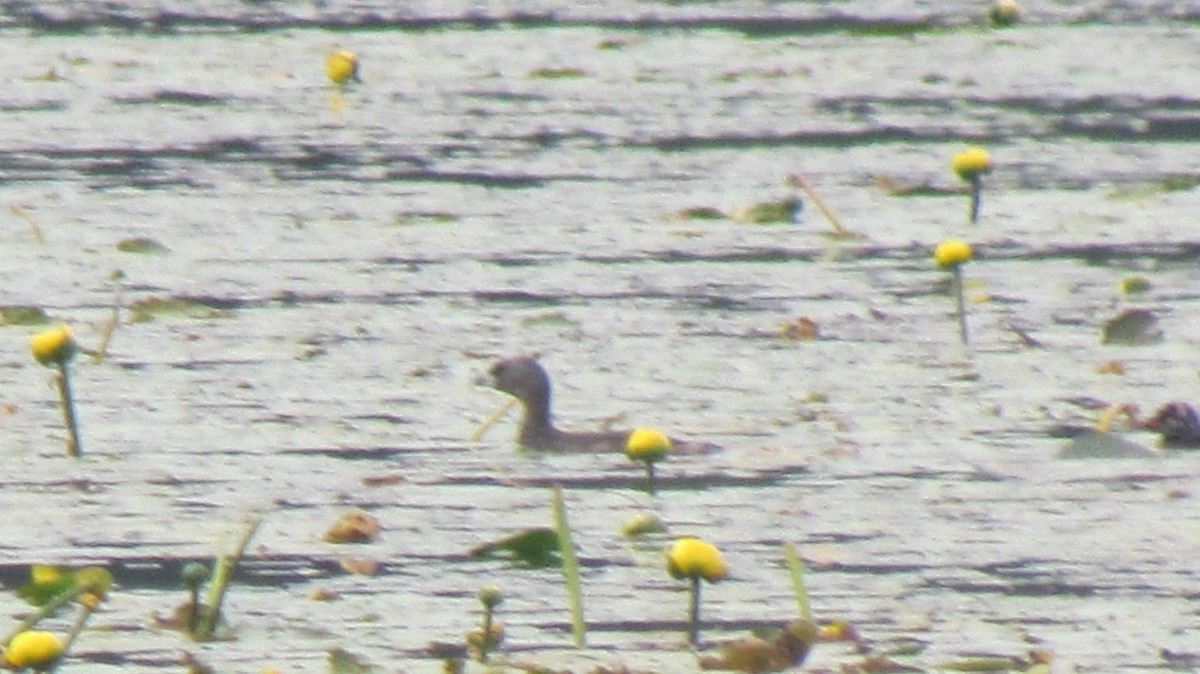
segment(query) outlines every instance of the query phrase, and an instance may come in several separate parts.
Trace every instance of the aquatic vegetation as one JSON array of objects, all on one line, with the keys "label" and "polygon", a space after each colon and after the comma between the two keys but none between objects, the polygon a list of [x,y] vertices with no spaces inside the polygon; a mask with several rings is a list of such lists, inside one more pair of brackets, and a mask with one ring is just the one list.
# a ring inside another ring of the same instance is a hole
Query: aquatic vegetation
[{"label": "aquatic vegetation", "polygon": [[56,384],[58,389],[61,408],[68,433],[67,442],[67,454],[72,457],[79,457],[82,451],[75,408],[70,383],[68,363],[79,350],[69,327],[65,325],[41,332],[32,336],[30,344],[32,353],[36,361],[45,366],[57,368]]},{"label": "aquatic vegetation", "polygon": [[685,537],[676,541],[667,553],[667,572],[674,578],[678,580],[688,579],[689,583],[688,640],[689,644],[694,645],[698,643],[700,626],[701,579],[710,583],[717,583],[728,575],[728,569],[718,548],[710,543],[693,537]]},{"label": "aquatic vegetation", "polygon": [[1108,345],[1141,345],[1157,343],[1163,340],[1164,335],[1157,318],[1153,312],[1147,309],[1137,308],[1131,308],[1104,322],[1101,329],[1101,343]]},{"label": "aquatic vegetation", "polygon": [[671,442],[670,438],[657,429],[639,428],[630,433],[625,445],[625,455],[632,460],[644,463],[646,470],[647,484],[646,489],[650,494],[654,494],[656,489],[654,467],[655,463],[665,458],[671,449]]},{"label": "aquatic vegetation", "polygon": [[129,307],[129,323],[138,323],[149,322],[162,315],[177,315],[200,319],[232,317],[233,310],[218,300],[212,299],[188,297],[148,297],[132,303]]},{"label": "aquatic vegetation", "polygon": [[1008,27],[1017,23],[1021,18],[1023,11],[1017,0],[995,0],[988,9],[987,16],[989,22],[991,26],[999,28]]},{"label": "aquatic vegetation", "polygon": [[[213,639],[222,621],[221,608],[233,575],[250,541],[256,533],[262,518],[256,516],[251,519],[232,553],[220,553],[215,559],[210,573],[205,565],[193,562],[185,565],[181,572],[181,579],[188,593],[188,600],[176,608],[170,617],[164,618],[154,615],[154,621],[159,627],[182,631],[196,641],[207,641]],[[199,599],[200,589],[207,578],[207,590],[203,603]]]},{"label": "aquatic vegetation", "polygon": [[806,316],[801,316],[792,321],[780,324],[780,334],[785,340],[798,341],[810,341],[818,338],[819,334],[819,329],[817,323],[812,319]]},{"label": "aquatic vegetation", "polygon": [[981,202],[982,177],[992,171],[992,161],[989,153],[981,147],[972,147],[954,155],[951,162],[952,171],[962,180],[968,183],[970,190],[969,223],[973,224],[977,223]]},{"label": "aquatic vegetation", "polygon": [[700,668],[706,670],[731,670],[759,674],[782,671],[800,666],[804,661],[812,647],[818,640],[818,628],[808,620],[798,619],[790,622],[769,639],[754,635],[723,645],[720,656],[706,655],[700,659]]},{"label": "aquatic vegetation", "polygon": [[973,255],[972,247],[966,242],[961,240],[949,240],[939,243],[934,249],[934,259],[939,268],[950,269],[952,273],[952,293],[955,298],[960,337],[963,344],[969,344],[968,335],[962,269],[962,265],[971,259]]},{"label": "aquatic vegetation", "polygon": [[361,510],[353,510],[341,515],[324,535],[323,540],[332,543],[367,543],[375,541],[379,535],[381,528],[377,518]]},{"label": "aquatic vegetation", "polygon": [[757,203],[734,212],[730,217],[734,220],[741,222],[757,224],[794,223],[799,215],[803,208],[803,202],[798,196],[790,196],[779,200]]},{"label": "aquatic vegetation", "polygon": [[121,240],[116,245],[116,249],[121,252],[141,254],[163,254],[169,252],[167,247],[151,238],[140,237]]},{"label": "aquatic vegetation", "polygon": [[800,187],[806,195],[818,208],[834,228],[834,237],[839,238],[858,238],[859,235],[845,227],[838,216],[820,196],[812,185],[803,174],[796,173],[788,177],[789,184]]},{"label": "aquatic vegetation", "polygon": [[562,563],[558,555],[559,544],[558,533],[552,528],[541,527],[528,529],[506,536],[494,541],[478,545],[467,552],[471,558],[488,558],[500,556],[507,556],[513,560],[532,567],[558,566]]},{"label": "aquatic vegetation", "polygon": [[326,75],[332,83],[338,86],[345,86],[352,82],[361,82],[359,72],[360,66],[358,56],[350,50],[340,49],[327,54],[325,64]]},{"label": "aquatic vegetation", "polygon": [[631,518],[620,530],[622,536],[628,538],[636,538],[647,535],[666,532],[666,526],[658,516],[652,513],[638,513]]},{"label": "aquatic vegetation", "polygon": [[494,610],[503,602],[503,594],[499,587],[490,585],[480,589],[477,596],[484,609],[482,625],[479,629],[468,633],[466,641],[469,648],[479,662],[486,663],[490,651],[498,647],[502,642],[504,634],[503,624],[494,620]]},{"label": "aquatic vegetation", "polygon": [[40,307],[28,305],[9,305],[0,307],[0,325],[41,325],[49,322],[49,318],[45,311]]},{"label": "aquatic vegetation", "polygon": [[5,648],[3,659],[8,667],[17,671],[28,669],[39,672],[46,671],[55,666],[65,650],[63,642],[53,633],[45,631],[23,631],[13,637]]},{"label": "aquatic vegetation", "polygon": [[573,640],[577,648],[585,646],[586,628],[583,611],[582,594],[579,564],[575,552],[561,487],[555,487],[552,492],[551,505],[559,551],[563,561],[562,565],[571,620]]},{"label": "aquatic vegetation", "polygon": [[548,67],[534,70],[529,73],[530,79],[571,79],[587,77],[589,73],[583,69],[571,67]]},{"label": "aquatic vegetation", "polygon": [[[27,616],[1,642],[5,644],[4,659],[8,666],[19,671],[28,668],[37,671],[53,671],[83,629],[92,614],[106,597],[113,583],[112,574],[104,567],[93,566],[76,569],[35,564],[31,569],[31,581],[18,589],[18,594],[36,605],[38,609]],[[53,614],[62,606],[74,600],[79,606],[76,617],[65,639],[61,641],[51,633],[31,629],[43,619]]]},{"label": "aquatic vegetation", "polygon": [[1141,294],[1149,291],[1152,287],[1152,283],[1147,277],[1140,275],[1131,275],[1122,278],[1118,284],[1118,292],[1126,295],[1137,294]]}]

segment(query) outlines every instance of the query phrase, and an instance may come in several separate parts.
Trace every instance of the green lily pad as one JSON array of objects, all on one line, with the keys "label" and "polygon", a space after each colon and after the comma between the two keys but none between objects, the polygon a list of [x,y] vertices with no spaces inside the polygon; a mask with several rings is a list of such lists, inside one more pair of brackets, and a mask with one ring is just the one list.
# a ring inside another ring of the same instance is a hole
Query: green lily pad
[{"label": "green lily pad", "polygon": [[131,323],[149,322],[162,315],[173,315],[196,319],[227,318],[234,314],[231,309],[195,298],[179,297],[150,297],[134,302],[129,306],[130,318]]},{"label": "green lily pad", "polygon": [[116,247],[118,251],[130,253],[143,254],[165,254],[170,250],[162,244],[150,238],[137,237],[123,240],[117,243]]},{"label": "green lily pad", "polygon": [[473,558],[509,557],[515,561],[534,567],[560,566],[562,562],[558,552],[558,534],[551,528],[532,528],[502,538],[495,541],[479,545],[471,549],[468,554]]},{"label": "green lily pad", "polygon": [[48,323],[50,319],[41,307],[26,305],[0,306],[0,324],[7,325],[40,325]]},{"label": "green lily pad", "polygon": [[1163,333],[1158,324],[1158,320],[1151,311],[1144,309],[1127,309],[1117,316],[1109,320],[1103,325],[1101,340],[1102,344],[1123,345],[1142,345],[1160,342],[1163,338]]}]

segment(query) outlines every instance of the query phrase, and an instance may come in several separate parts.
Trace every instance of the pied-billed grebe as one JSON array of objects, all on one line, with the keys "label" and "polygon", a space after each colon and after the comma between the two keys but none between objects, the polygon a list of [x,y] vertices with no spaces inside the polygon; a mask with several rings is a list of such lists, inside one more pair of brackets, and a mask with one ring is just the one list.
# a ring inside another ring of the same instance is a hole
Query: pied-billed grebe
[{"label": "pied-billed grebe", "polygon": [[1160,433],[1162,447],[1176,449],[1200,449],[1200,416],[1191,405],[1181,402],[1172,402],[1164,405],[1157,410],[1153,417],[1140,421],[1139,426]]},{"label": "pied-billed grebe", "polygon": [[[520,356],[498,361],[490,367],[491,387],[518,398],[524,409],[523,415],[517,439],[519,444],[526,449],[560,452],[600,453],[607,452],[615,453],[624,452],[629,431],[566,432],[555,427],[551,418],[551,384],[547,373],[534,357]],[[683,454],[705,453],[717,449],[715,444],[672,440],[672,452]]]}]

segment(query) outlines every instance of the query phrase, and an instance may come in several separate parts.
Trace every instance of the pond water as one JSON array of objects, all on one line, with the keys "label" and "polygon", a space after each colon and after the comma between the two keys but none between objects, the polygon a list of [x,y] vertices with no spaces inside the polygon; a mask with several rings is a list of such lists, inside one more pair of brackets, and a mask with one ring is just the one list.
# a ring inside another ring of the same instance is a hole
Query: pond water
[{"label": "pond water", "polygon": [[[1196,392],[1198,158],[1200,99],[1194,95],[1199,3],[1134,1],[1032,5],[1017,28],[988,30],[979,2],[629,2],[563,7],[545,3],[208,3],[202,8],[61,2],[11,5],[0,11],[6,94],[0,108],[0,203],[15,209],[1,230],[4,305],[38,305],[94,346],[114,303],[190,297],[201,306],[139,322],[126,310],[102,365],[81,357],[73,369],[85,457],[68,460],[50,374],[28,356],[29,326],[4,326],[0,578],[10,590],[25,580],[30,563],[108,564],[120,585],[77,644],[66,669],[177,671],[182,650],[223,671],[327,672],[326,650],[342,647],[387,671],[441,671],[426,644],[457,641],[478,623],[478,587],[501,586],[508,656],[586,672],[597,664],[667,672],[695,671],[695,658],[681,643],[686,590],[664,573],[661,552],[677,534],[698,534],[723,548],[733,577],[705,590],[706,641],[735,638],[753,623],[786,621],[796,611],[780,547],[799,546],[817,618],[849,620],[880,651],[915,639],[923,648],[900,660],[925,669],[964,655],[1052,650],[1058,671],[1168,671],[1200,662],[1200,455],[1065,461],[1052,426],[1093,422],[1092,400],[1155,406]],[[653,426],[722,444],[718,455],[674,457],[659,467],[664,486],[653,499],[640,490],[642,471],[621,456],[541,456],[515,451],[515,414],[474,443],[469,434],[504,399],[476,382],[494,357],[538,351],[555,382],[557,418],[564,427]],[[469,548],[526,527],[549,526],[551,485],[562,484],[584,571],[588,649],[572,650],[560,572],[466,558]],[[235,640],[200,645],[147,625],[181,601],[179,565],[229,548],[254,512],[265,517],[226,606]],[[811,199],[793,224],[676,217],[685,208],[730,212],[794,194],[786,177],[801,171],[859,239],[838,241]],[[946,274],[931,264],[932,245],[951,236],[971,240],[978,257],[966,267],[972,345],[960,346]],[[992,152],[979,225],[966,224],[967,194],[948,168],[951,155],[974,143]],[[1155,311],[1165,340],[1132,348],[1100,344],[1100,324],[1131,305]],[[350,547],[321,542],[323,532],[347,509],[364,508],[384,526],[378,542]],[[335,46],[359,53],[364,82],[339,92],[326,83],[322,60]],[[620,526],[640,511],[658,512],[671,533],[636,544],[619,537]],[[828,669],[859,660],[848,646],[818,646],[807,667]],[[785,340],[779,327],[804,315],[819,325],[819,340]],[[167,248],[157,255],[120,252],[117,243],[142,236]],[[1133,273],[1152,282],[1147,294],[1120,296],[1116,284]],[[345,556],[381,562],[374,577],[342,572]],[[904,197],[880,187],[879,178],[919,191]],[[310,599],[317,588],[339,593],[337,602]],[[12,620],[28,609],[9,593]]]}]

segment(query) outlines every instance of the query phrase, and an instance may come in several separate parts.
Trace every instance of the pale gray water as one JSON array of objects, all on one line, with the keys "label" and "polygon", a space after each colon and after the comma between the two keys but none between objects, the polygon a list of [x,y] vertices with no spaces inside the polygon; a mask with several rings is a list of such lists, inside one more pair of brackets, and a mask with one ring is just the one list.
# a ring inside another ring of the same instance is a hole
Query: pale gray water
[{"label": "pale gray water", "polygon": [[[177,653],[189,649],[221,671],[325,671],[325,650],[339,645],[391,671],[438,671],[420,651],[431,640],[454,641],[477,624],[476,589],[500,584],[511,652],[586,671],[596,662],[675,672],[695,669],[678,632],[686,597],[661,568],[662,539],[630,547],[616,532],[635,511],[655,507],[676,534],[699,533],[724,548],[735,577],[705,592],[709,640],[741,635],[747,622],[788,619],[794,609],[779,546],[791,540],[806,557],[817,616],[850,620],[874,643],[913,636],[929,646],[906,662],[926,667],[963,654],[1054,650],[1060,672],[1170,669],[1162,650],[1197,656],[1198,457],[1063,462],[1051,424],[1091,422],[1074,397],[1157,404],[1196,397],[1196,191],[1155,189],[1168,176],[1197,177],[1196,4],[1138,2],[1032,8],[1024,26],[1002,32],[980,29],[975,3],[725,3],[516,7],[428,3],[399,10],[368,6],[211,5],[201,14],[64,4],[4,9],[5,94],[0,114],[0,204],[25,206],[46,232],[42,245],[15,214],[2,229],[4,304],[39,304],[93,345],[113,299],[112,270],[124,271],[124,300],[193,295],[232,311],[220,318],[166,316],[120,327],[108,363],[74,366],[86,458],[67,461],[49,375],[28,356],[29,327],[7,327],[0,378],[6,403],[0,559],[10,589],[34,562],[109,562],[122,585],[75,649],[89,670],[178,671]],[[673,459],[659,468],[669,487],[653,501],[638,490],[642,473],[622,457],[531,457],[512,450],[512,418],[472,446],[465,438],[502,398],[474,384],[492,356],[540,350],[556,383],[564,426],[649,425],[721,442],[722,455]],[[228,547],[251,510],[267,516],[228,608],[238,639],[204,646],[142,627],[183,599],[170,585],[179,561]],[[585,566],[590,651],[571,653],[558,573],[464,560],[468,548],[521,527],[549,524],[549,484],[562,479]],[[802,170],[849,225],[868,238],[839,244],[811,202],[795,226],[669,219],[679,209],[706,205],[728,211],[788,195],[785,176]],[[875,187],[876,174],[951,190],[950,156],[972,142],[993,153],[980,226],[965,227],[966,196],[896,198]],[[951,235],[969,238],[982,258],[971,266],[973,349],[961,348],[931,245]],[[1151,347],[1102,347],[1098,325],[1128,303],[1158,310],[1167,340]],[[365,507],[385,526],[380,542],[348,549],[319,542],[323,531],[348,507]],[[365,83],[339,95],[324,82],[322,58],[335,44],[360,53]],[[778,338],[780,323],[810,315],[825,338],[800,344]],[[1117,297],[1116,282],[1134,271],[1151,278],[1152,292],[1131,302]],[[372,579],[342,574],[336,561],[347,554],[385,563]],[[117,242],[145,235],[170,248],[164,256],[119,253]],[[814,668],[856,661],[844,647],[823,646],[813,655]],[[1024,348],[1007,325],[1028,329],[1046,348]],[[364,477],[404,475],[400,485],[363,487]],[[307,599],[317,586],[343,593],[335,603]],[[540,69],[579,69],[579,77],[536,78]],[[1096,373],[1110,359],[1126,363],[1126,375]]]}]

